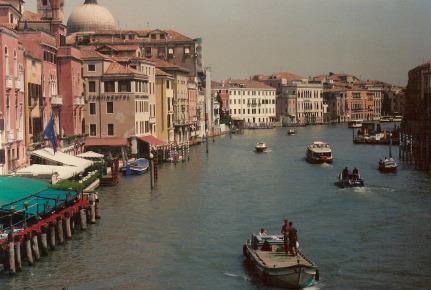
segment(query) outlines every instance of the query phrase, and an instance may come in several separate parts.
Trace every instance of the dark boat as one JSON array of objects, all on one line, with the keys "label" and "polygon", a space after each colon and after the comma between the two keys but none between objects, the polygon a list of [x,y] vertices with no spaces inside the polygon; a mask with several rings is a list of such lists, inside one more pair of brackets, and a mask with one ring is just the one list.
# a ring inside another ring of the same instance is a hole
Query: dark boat
[{"label": "dark boat", "polygon": [[349,174],[347,178],[342,178],[342,173],[339,174],[338,179],[334,184],[340,188],[362,187],[366,186],[365,185],[365,180],[360,177],[362,176],[358,175],[356,177],[352,174]]},{"label": "dark boat", "polygon": [[293,129],[289,129],[287,133],[290,137],[291,136],[296,135],[296,131]]},{"label": "dark boat", "polygon": [[265,152],[267,150],[267,146],[266,144],[262,142],[258,142],[255,147],[255,151],[259,153]]}]

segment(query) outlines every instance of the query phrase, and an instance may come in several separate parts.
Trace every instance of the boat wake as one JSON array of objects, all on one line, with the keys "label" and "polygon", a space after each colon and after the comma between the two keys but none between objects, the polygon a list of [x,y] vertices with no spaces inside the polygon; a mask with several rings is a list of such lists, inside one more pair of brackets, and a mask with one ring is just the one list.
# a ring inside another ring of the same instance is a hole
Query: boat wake
[{"label": "boat wake", "polygon": [[327,168],[331,168],[334,166],[331,164],[327,163],[323,163],[322,162],[321,167]]},{"label": "boat wake", "polygon": [[248,281],[251,279],[248,277],[244,276],[231,273],[226,272],[222,273],[226,276],[236,278],[242,278],[244,280]]}]

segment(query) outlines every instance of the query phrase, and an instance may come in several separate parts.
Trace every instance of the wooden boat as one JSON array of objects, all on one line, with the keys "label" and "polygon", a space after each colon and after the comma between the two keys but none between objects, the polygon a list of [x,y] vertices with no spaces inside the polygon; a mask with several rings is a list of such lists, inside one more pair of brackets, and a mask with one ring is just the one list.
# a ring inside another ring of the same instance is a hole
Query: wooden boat
[{"label": "wooden boat", "polygon": [[315,282],[319,280],[319,271],[317,266],[301,252],[300,253],[299,249],[296,256],[287,255],[284,251],[283,235],[263,235],[253,234],[249,240],[243,245],[243,253],[249,263],[255,267],[259,275],[263,281],[273,286],[285,288],[291,288],[298,289],[312,286]]},{"label": "wooden boat", "polygon": [[258,142],[255,147],[255,151],[259,153],[266,151],[267,147],[267,145],[266,144],[262,142]]},{"label": "wooden boat", "polygon": [[132,175],[141,175],[147,172],[149,168],[149,161],[144,158],[140,158],[133,161],[129,161],[122,169],[123,175],[129,176]]},{"label": "wooden boat", "polygon": [[306,156],[306,160],[311,163],[315,164],[328,163],[332,163],[333,159],[332,152],[332,150],[329,144],[322,142],[318,141],[316,141],[311,144],[307,146]]},{"label": "wooden boat", "polygon": [[290,137],[291,136],[296,135],[296,131],[293,129],[289,129],[287,133]]},{"label": "wooden boat", "polygon": [[342,173],[340,173],[338,177],[338,179],[335,183],[335,185],[341,188],[360,187],[364,187],[365,185],[365,180],[360,177],[362,176],[358,175],[355,179],[355,177],[353,174],[349,174],[348,177],[343,179],[342,177]]},{"label": "wooden boat", "polygon": [[383,159],[385,160],[380,160],[378,169],[379,169],[380,172],[385,173],[393,173],[397,171],[398,167],[398,165],[392,157],[392,133],[390,133],[389,136],[389,159],[387,158]]}]

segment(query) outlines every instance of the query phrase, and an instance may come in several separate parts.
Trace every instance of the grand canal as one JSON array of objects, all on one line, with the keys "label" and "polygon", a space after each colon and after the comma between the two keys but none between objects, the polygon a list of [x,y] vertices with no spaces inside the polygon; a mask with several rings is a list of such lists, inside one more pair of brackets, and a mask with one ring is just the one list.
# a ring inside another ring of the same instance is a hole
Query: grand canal
[{"label": "grand canal", "polygon": [[[242,245],[252,232],[264,227],[273,232],[279,232],[283,218],[287,217],[296,224],[302,250],[320,266],[321,280],[313,289],[425,289],[431,286],[431,179],[425,174],[402,168],[397,174],[383,175],[376,170],[378,160],[387,154],[387,147],[352,145],[351,132],[343,126],[298,128],[298,136],[286,136],[286,129],[247,132],[243,135],[225,136],[211,142],[208,157],[204,145],[192,149],[190,162],[163,166],[160,170],[160,181],[156,191],[150,192],[148,176],[123,179],[117,188],[101,188],[102,220],[85,232],[74,236],[74,240],[58,248],[34,267],[25,267],[24,271],[14,277],[2,276],[0,280],[0,289],[60,289],[64,287],[71,289],[266,289],[243,263]],[[334,165],[310,165],[304,161],[305,145],[318,139],[332,143],[335,160]],[[363,189],[337,189],[333,184],[338,173],[345,166],[358,166],[368,185]],[[270,148],[269,153],[257,154],[252,151],[254,144],[263,139]]]}]

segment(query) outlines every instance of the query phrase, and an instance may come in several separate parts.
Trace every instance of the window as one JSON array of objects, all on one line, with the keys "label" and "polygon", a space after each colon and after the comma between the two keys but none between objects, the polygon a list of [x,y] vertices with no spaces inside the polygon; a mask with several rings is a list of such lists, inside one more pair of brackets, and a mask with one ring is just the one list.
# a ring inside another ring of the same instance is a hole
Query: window
[{"label": "window", "polygon": [[95,81],[89,81],[88,90],[90,92],[94,92],[92,93],[96,92],[96,85]]},{"label": "window", "polygon": [[96,70],[95,64],[89,64],[88,67],[88,71],[91,72],[95,72]]},{"label": "window", "polygon": [[43,6],[47,6],[48,4],[48,0],[43,0],[42,3],[43,1]]},{"label": "window", "polygon": [[108,136],[114,136],[114,124],[108,124]]},{"label": "window", "polygon": [[107,111],[108,115],[110,112],[111,114],[114,113],[114,109],[113,102],[107,102]]},{"label": "window", "polygon": [[90,136],[96,136],[97,132],[97,129],[96,124],[90,124]]},{"label": "window", "polygon": [[90,115],[95,115],[96,113],[96,103],[91,103],[89,104],[90,108]]},{"label": "window", "polygon": [[129,81],[120,81],[118,82],[119,86],[118,86],[119,88],[119,92],[131,92],[131,82]]},{"label": "window", "polygon": [[152,51],[151,47],[146,47],[145,50],[145,56],[147,57],[151,57],[152,53]]},{"label": "window", "polygon": [[190,47],[184,47],[184,53],[185,55],[189,55],[190,53]]},{"label": "window", "polygon": [[113,81],[106,81],[108,82],[104,82],[104,91],[107,92],[115,92],[115,82]]}]

